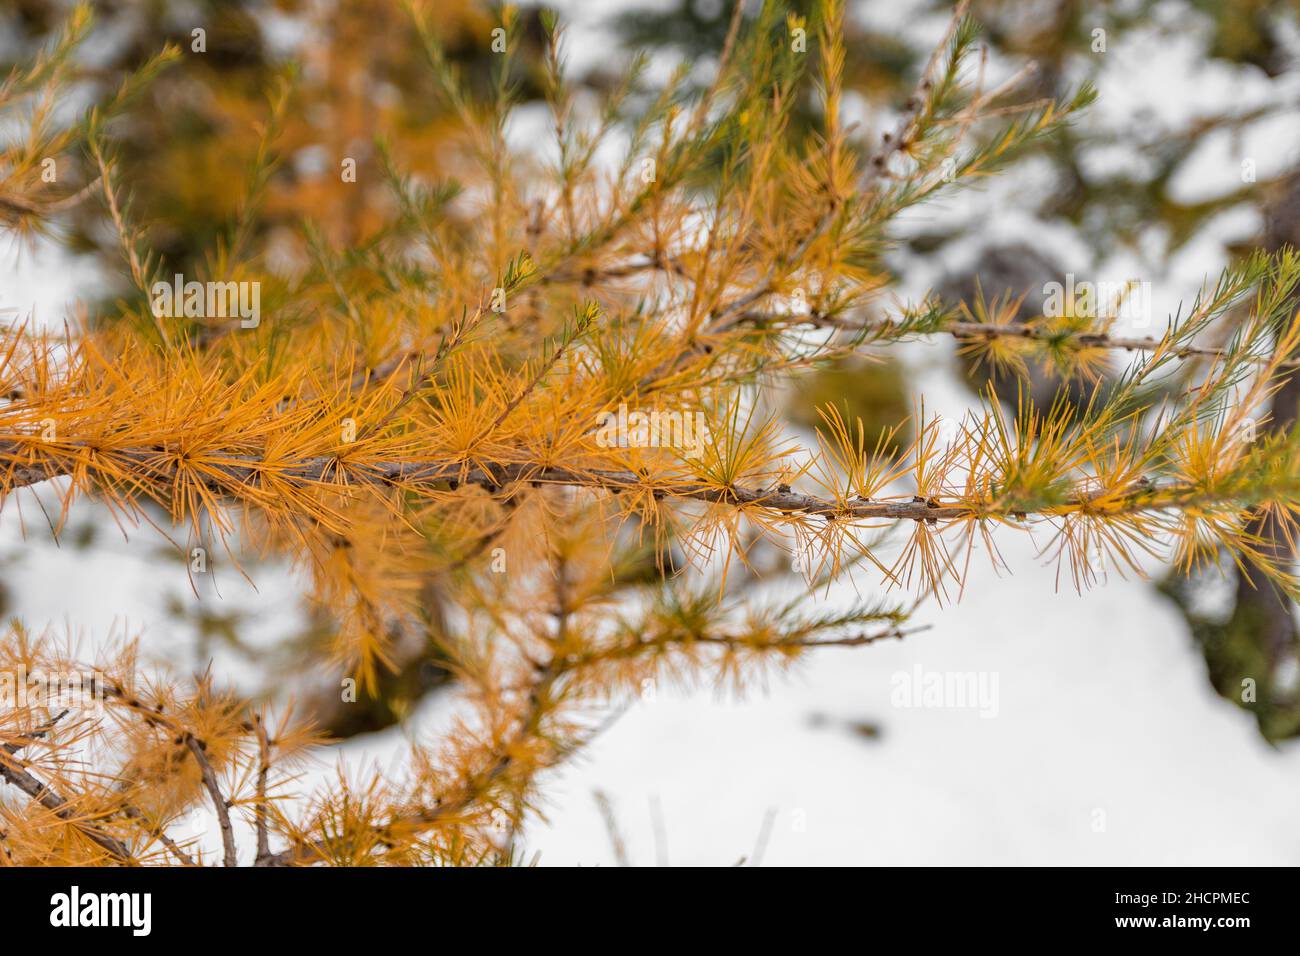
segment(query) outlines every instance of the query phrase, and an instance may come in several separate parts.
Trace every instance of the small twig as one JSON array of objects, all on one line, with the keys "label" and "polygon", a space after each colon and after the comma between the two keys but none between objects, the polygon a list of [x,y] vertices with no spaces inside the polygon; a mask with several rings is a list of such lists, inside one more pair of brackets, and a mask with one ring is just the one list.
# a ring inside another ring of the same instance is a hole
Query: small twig
[{"label": "small twig", "polygon": [[619,829],[618,824],[610,798],[604,791],[597,789],[593,791],[593,796],[604,822],[616,863],[620,867],[630,867],[631,865],[627,850],[626,843]]},{"label": "small twig", "polygon": [[[98,178],[103,187],[103,192],[109,213],[128,263],[133,281],[139,290],[147,297],[151,294],[149,278],[146,272],[146,263],[142,262],[118,202],[111,178],[110,165],[103,155],[97,139],[91,137],[88,146],[98,168]],[[170,346],[171,341],[166,327],[151,309],[149,313],[155,327],[164,344]]]},{"label": "small twig", "polygon": [[768,809],[765,814],[752,852],[747,865],[754,867],[760,866],[768,844],[776,817],[776,809]]},{"label": "small twig", "polygon": [[223,865],[227,867],[236,867],[237,861],[233,831],[226,801],[222,795],[213,769],[205,754],[203,745],[193,734],[186,732],[184,741],[193,754],[200,769],[204,785],[208,791],[217,814],[221,830],[224,853]]},{"label": "small twig", "polygon": [[658,795],[650,797],[650,808],[652,827],[654,837],[656,866],[665,867],[669,865],[667,834],[662,805]]},{"label": "small twig", "polygon": [[11,755],[16,755],[18,751],[32,743],[44,738],[53,728],[69,711],[65,709],[29,734],[13,740],[4,744],[5,751]]},{"label": "small twig", "polygon": [[262,715],[254,715],[254,724],[258,740],[259,766],[256,788],[257,792],[257,802],[255,808],[256,838],[257,844],[255,866],[266,866],[271,856],[269,845],[267,821],[267,785],[270,768],[270,745]]},{"label": "small twig", "polygon": [[[1034,341],[1067,342],[1079,348],[1096,348],[1120,351],[1156,351],[1167,346],[1165,338],[1152,336],[1130,337],[1116,336],[1106,332],[1080,331],[1063,332],[1030,323],[1009,323],[954,321],[945,324],[940,328],[919,333],[947,334],[957,338],[1017,338]],[[826,316],[749,312],[740,318],[740,322],[764,325],[779,323],[790,325],[807,325],[850,332],[886,335],[899,326],[891,320],[861,322]],[[1229,357],[1227,350],[1210,346],[1183,345],[1173,348],[1170,353],[1179,358],[1200,357],[1221,360]],[[1267,364],[1274,361],[1273,355],[1245,356],[1243,360],[1255,364]],[[1277,362],[1278,368],[1300,368],[1300,357]]]},{"label": "small twig", "polygon": [[176,856],[185,866],[198,866],[197,861],[180,847],[165,831],[162,827],[152,823],[138,807],[128,804],[122,808],[122,814],[130,819],[143,822],[152,836],[159,840],[167,850]]},{"label": "small twig", "polygon": [[[134,862],[131,852],[121,841],[94,828],[80,823],[69,802],[21,767],[9,765],[5,760],[0,759],[0,776],[86,835],[91,840],[121,862],[130,864]],[[33,741],[44,737],[67,712],[65,710],[22,740],[7,743],[1,749],[5,757],[12,758],[24,747]]]}]

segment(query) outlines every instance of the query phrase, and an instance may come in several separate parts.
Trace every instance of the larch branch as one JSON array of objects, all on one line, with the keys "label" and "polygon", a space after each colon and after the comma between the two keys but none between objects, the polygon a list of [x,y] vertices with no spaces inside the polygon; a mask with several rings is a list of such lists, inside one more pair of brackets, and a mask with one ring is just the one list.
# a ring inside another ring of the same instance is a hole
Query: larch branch
[{"label": "larch branch", "polygon": [[[1056,501],[1029,508],[1019,503],[986,498],[977,501],[916,496],[907,499],[829,498],[800,492],[783,483],[770,487],[731,485],[687,478],[659,480],[631,470],[553,465],[531,459],[471,467],[462,459],[353,462],[333,456],[307,457],[292,465],[271,465],[251,455],[223,455],[221,466],[209,462],[207,470],[222,473],[224,480],[209,479],[208,490],[225,497],[238,496],[239,487],[257,490],[260,475],[341,490],[361,485],[413,489],[443,485],[452,490],[462,485],[475,485],[494,493],[513,483],[553,484],[619,493],[639,492],[672,499],[759,509],[791,516],[812,516],[832,520],[886,519],[934,522],[978,518],[1024,518],[1030,515],[1048,516],[1088,509],[1104,496],[1079,488]],[[1120,514],[1217,500],[1193,484],[1160,484],[1141,477],[1122,489],[1105,492],[1105,513]],[[172,487],[178,477],[175,467],[158,463],[158,449],[125,448],[103,454],[139,466],[138,480],[163,488]],[[5,493],[68,473],[66,467],[53,462],[46,464],[11,464],[7,473],[0,467],[0,488]],[[0,440],[0,460],[28,455],[30,447]],[[330,476],[346,476],[346,484]]]},{"label": "larch branch", "polygon": [[0,749],[6,759],[0,759],[0,776],[83,833],[91,840],[120,862],[129,864],[134,861],[131,852],[121,841],[94,828],[83,824],[69,802],[20,766],[8,763],[22,748],[46,735],[66,712],[66,710],[24,739],[4,744]]},{"label": "larch branch", "polygon": [[222,795],[213,768],[208,760],[202,744],[193,734],[186,733],[185,741],[200,769],[204,786],[208,791],[217,814],[223,842],[223,865],[227,867],[237,867],[237,859],[232,826],[226,801]]}]

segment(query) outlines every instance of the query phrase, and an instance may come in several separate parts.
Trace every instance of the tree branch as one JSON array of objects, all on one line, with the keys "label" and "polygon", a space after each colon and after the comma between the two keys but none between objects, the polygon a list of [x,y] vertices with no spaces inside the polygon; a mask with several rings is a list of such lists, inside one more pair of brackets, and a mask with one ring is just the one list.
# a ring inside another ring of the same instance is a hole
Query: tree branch
[{"label": "tree branch", "polygon": [[192,734],[187,732],[185,736],[185,741],[199,766],[204,786],[208,791],[217,814],[221,830],[224,854],[223,865],[227,867],[237,867],[237,860],[232,827],[227,804],[219,789],[219,785],[212,767],[206,756],[202,743]]},{"label": "tree branch", "polygon": [[[131,852],[122,842],[92,827],[82,825],[68,801],[59,795],[20,766],[9,764],[7,760],[0,758],[0,776],[83,833],[91,840],[121,862],[129,864],[134,862]],[[65,710],[33,733],[25,740],[8,743],[0,747],[5,758],[12,758],[24,747],[33,741],[45,736],[53,728],[54,724],[66,714]]]},{"label": "tree branch", "polygon": [[[831,520],[878,519],[934,522],[972,518],[1023,518],[1032,515],[1050,516],[1088,508],[1099,497],[1080,488],[1056,501],[1030,509],[1016,503],[1003,504],[992,500],[943,502],[935,498],[887,499],[850,498],[842,501],[801,493],[782,483],[770,488],[736,485],[723,487],[703,480],[658,480],[630,470],[557,466],[534,461],[520,461],[470,468],[464,460],[385,461],[354,465],[333,456],[309,457],[290,467],[268,466],[257,456],[231,455],[222,457],[233,464],[208,467],[225,475],[225,481],[211,480],[206,485],[215,494],[235,497],[238,487],[256,488],[260,472],[267,471],[278,481],[333,484],[329,475],[346,474],[347,484],[338,484],[339,489],[364,485],[417,489],[443,484],[454,490],[461,485],[477,485],[493,493],[514,482],[571,486],[614,493],[641,492],[663,498],[756,508],[788,515],[818,516]],[[1216,501],[1194,484],[1159,484],[1142,477],[1121,492],[1107,491],[1105,513],[1117,514]],[[102,454],[139,463],[142,481],[170,488],[178,476],[174,468],[156,465],[158,450],[127,448]],[[53,463],[10,466],[4,493],[68,473]],[[24,455],[24,445],[0,441],[0,458]]]}]

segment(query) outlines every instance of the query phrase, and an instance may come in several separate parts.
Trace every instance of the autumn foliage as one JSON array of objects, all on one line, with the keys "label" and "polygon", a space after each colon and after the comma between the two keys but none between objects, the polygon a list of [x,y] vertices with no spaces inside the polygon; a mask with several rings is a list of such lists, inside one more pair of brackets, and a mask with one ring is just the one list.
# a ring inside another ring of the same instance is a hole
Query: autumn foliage
[{"label": "autumn foliage", "polygon": [[[508,136],[518,97],[515,21],[507,8],[491,91],[466,89],[422,10],[407,11],[426,49],[429,88],[452,118],[436,145],[436,176],[412,176],[401,138],[383,138],[357,176],[388,197],[382,222],[345,247],[328,221],[299,224],[297,253],[284,263],[248,238],[279,156],[288,87],[271,92],[244,200],[220,229],[201,282],[257,283],[259,321],[157,313],[155,287],[174,271],[150,249],[115,161],[114,124],[137,90],[186,53],[168,49],[105,104],[61,127],[49,115],[90,19],[78,10],[62,42],[0,88],[0,107],[27,120],[28,137],[4,150],[0,220],[15,233],[43,229],[73,203],[98,201],[116,231],[131,288],[106,316],[71,316],[63,329],[15,323],[0,336],[0,496],[14,509],[40,484],[67,509],[84,496],[102,503],[127,532],[145,522],[163,528],[185,559],[196,552],[256,576],[259,561],[287,557],[301,570],[332,633],[311,665],[374,695],[419,633],[455,681],[459,717],[436,739],[413,744],[400,777],[346,766],[321,790],[301,786],[302,769],[327,743],[284,699],[242,700],[210,673],[191,683],[138,666],[129,639],[86,660],[43,622],[16,624],[0,646],[4,671],[93,672],[100,708],[65,712],[44,699],[0,711],[0,776],[23,796],[0,805],[0,849],[14,864],[214,863],[213,844],[172,834],[196,807],[211,809],[225,865],[514,863],[524,858],[524,827],[551,769],[583,746],[615,704],[653,681],[751,683],[817,649],[903,637],[918,601],[958,601],[975,546],[994,561],[1005,535],[1034,535],[1070,585],[1085,589],[1106,571],[1137,574],[1146,553],[1194,570],[1231,555],[1294,595],[1290,563],[1258,534],[1261,513],[1292,539],[1300,495],[1300,453],[1291,431],[1242,440],[1296,355],[1299,262],[1291,252],[1249,258],[1206,286],[1160,337],[1120,340],[1094,309],[1012,324],[1013,301],[898,301],[884,257],[900,215],[995,173],[1088,105],[1089,89],[1063,103],[1012,97],[1025,77],[985,85],[972,21],[960,10],[887,134],[868,137],[843,121],[842,3],[830,0],[807,22],[770,3],[752,24],[735,17],[714,80],[698,94],[683,71],[652,88],[640,57],[599,104],[577,93],[565,72],[562,29],[549,19],[543,85],[552,142],[524,150]],[[771,399],[812,367],[927,335],[954,337],[965,354],[1017,376],[1031,359],[1088,386],[1085,406],[1008,407],[989,394],[982,411],[950,425],[917,408],[899,455],[832,404],[823,408],[814,448],[790,436]],[[794,555],[806,586],[793,602],[754,577],[749,551],[759,537]],[[620,408],[706,425],[689,443],[601,431]],[[830,610],[818,597],[845,575],[889,587],[897,599]],[[45,183],[42,158],[79,155],[84,183]],[[791,111],[811,101],[821,124],[813,135],[791,135]],[[430,588],[456,612],[446,627],[426,619]]]}]

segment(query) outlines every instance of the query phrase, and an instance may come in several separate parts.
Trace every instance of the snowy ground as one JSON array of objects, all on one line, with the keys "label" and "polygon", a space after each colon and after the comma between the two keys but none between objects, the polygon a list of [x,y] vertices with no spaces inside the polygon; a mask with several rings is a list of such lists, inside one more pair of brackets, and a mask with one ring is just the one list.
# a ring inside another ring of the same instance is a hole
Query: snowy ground
[{"label": "snowy ground", "polygon": [[[764,861],[773,864],[1294,864],[1300,861],[1300,832],[1294,822],[1295,793],[1300,784],[1300,752],[1279,753],[1262,744],[1249,717],[1213,696],[1178,615],[1144,583],[1115,581],[1091,595],[1055,594],[1053,570],[1035,566],[1030,548],[1013,549],[1014,581],[977,571],[961,604],[932,615],[936,628],[900,642],[818,655],[794,678],[747,702],[719,702],[706,695],[663,695],[652,703],[640,703],[595,745],[585,766],[570,771],[554,789],[552,826],[535,836],[549,863],[608,862],[608,841],[590,793],[600,787],[614,800],[634,861],[648,863],[657,859],[651,800],[661,805],[669,860],[675,863],[729,863],[752,852],[768,811],[776,813]],[[982,716],[979,709],[911,709],[892,705],[893,676],[922,671],[981,672],[997,679],[996,716]],[[861,722],[879,726],[872,740],[849,728]]]}]

